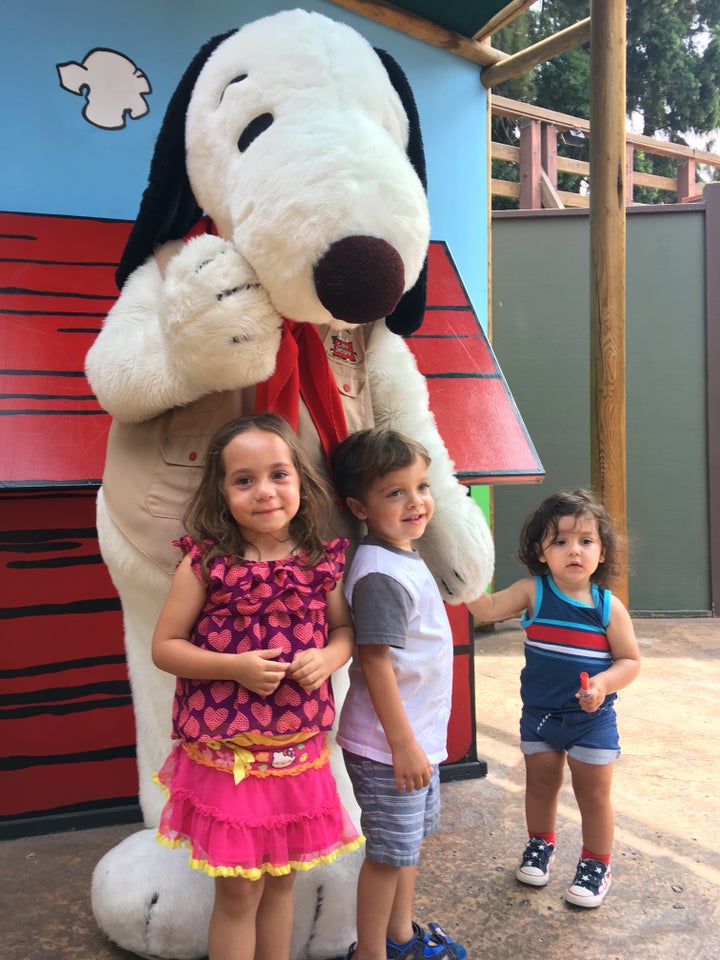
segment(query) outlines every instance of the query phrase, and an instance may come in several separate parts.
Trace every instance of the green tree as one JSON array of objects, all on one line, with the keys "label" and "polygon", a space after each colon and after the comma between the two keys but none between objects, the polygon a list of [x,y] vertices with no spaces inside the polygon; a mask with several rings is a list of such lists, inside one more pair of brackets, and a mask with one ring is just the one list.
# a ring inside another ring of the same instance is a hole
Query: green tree
[{"label": "green tree", "polygon": [[[627,110],[642,133],[685,144],[688,133],[707,137],[720,126],[720,0],[627,0]],[[589,119],[589,77],[590,53],[588,44],[572,49],[535,69],[519,79],[506,82],[493,89],[498,94],[579,117]],[[589,16],[590,0],[543,0],[494,36],[494,46],[511,54]],[[677,166],[672,160],[647,154],[636,157],[636,169],[673,177]],[[493,119],[493,139],[508,143],[518,143],[518,126]],[[637,201],[655,203],[674,199],[670,194],[647,188],[635,191]],[[559,142],[559,154],[587,160],[587,145],[571,145]],[[579,177],[560,174],[559,188],[575,191]],[[493,176],[505,176],[514,165],[504,164],[505,175],[496,160]],[[499,197],[496,207],[509,205]]]}]

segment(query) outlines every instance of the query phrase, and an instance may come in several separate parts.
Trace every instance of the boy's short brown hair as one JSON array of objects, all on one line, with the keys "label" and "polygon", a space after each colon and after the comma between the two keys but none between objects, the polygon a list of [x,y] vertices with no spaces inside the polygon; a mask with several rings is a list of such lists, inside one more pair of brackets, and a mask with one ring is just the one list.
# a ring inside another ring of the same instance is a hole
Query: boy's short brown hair
[{"label": "boy's short brown hair", "polygon": [[420,456],[429,467],[431,459],[427,449],[420,443],[392,429],[378,427],[355,432],[339,443],[332,452],[331,464],[335,486],[343,501],[352,498],[363,501],[372,484],[378,479],[395,470],[410,466]]}]

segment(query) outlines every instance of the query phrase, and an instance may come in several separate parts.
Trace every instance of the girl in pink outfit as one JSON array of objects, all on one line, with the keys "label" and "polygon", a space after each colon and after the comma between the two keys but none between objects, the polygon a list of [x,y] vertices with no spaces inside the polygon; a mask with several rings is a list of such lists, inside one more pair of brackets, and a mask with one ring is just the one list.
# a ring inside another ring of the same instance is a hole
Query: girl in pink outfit
[{"label": "girl in pink outfit", "polygon": [[183,553],[152,639],[154,664],[177,677],[172,720],[173,749],[156,778],[168,794],[157,839],[169,847],[189,846],[191,866],[215,877],[215,900],[209,928],[209,960],[250,960],[254,957],[289,958],[293,915],[293,881],[296,870],[306,870],[358,847],[361,840],[339,799],[330,768],[326,738],[335,714],[329,676],[349,659],[353,645],[351,618],[340,586],[347,540],[322,541],[316,530],[331,508],[325,485],[305,457],[291,428],[278,416],[268,414],[234,420],[219,429],[209,444],[203,477],[186,516],[186,527],[195,533],[176,541]]}]

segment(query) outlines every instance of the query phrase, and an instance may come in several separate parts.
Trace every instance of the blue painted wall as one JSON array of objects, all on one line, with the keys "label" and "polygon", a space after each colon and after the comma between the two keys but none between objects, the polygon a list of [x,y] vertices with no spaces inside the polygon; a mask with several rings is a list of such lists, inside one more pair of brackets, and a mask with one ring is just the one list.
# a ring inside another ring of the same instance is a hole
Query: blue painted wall
[{"label": "blue painted wall", "polygon": [[[273,0],[215,0],[207,4],[190,0],[69,0],[30,0],[4,3],[0,48],[5,80],[0,87],[0,114],[3,118],[0,189],[0,209],[10,211],[133,219],[146,183],[152,149],[168,100],[188,63],[206,39],[249,21],[299,4]],[[353,26],[374,45],[390,51],[408,75],[418,105],[426,148],[433,239],[447,241],[478,316],[485,322],[487,314],[488,215],[486,117],[487,101],[477,65],[321,0],[309,0],[303,6]],[[115,131],[94,126],[83,118],[84,99],[63,88],[55,65],[74,61],[80,63],[95,48],[107,48],[123,54],[147,75],[153,90],[147,97],[150,112]]]}]

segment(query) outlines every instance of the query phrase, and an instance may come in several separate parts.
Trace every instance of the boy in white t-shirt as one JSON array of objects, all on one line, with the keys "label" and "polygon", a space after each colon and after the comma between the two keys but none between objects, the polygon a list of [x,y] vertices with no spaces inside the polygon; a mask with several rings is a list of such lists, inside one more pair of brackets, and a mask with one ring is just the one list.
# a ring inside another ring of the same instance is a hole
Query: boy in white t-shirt
[{"label": "boy in white t-shirt", "polygon": [[361,828],[366,837],[366,857],[359,875],[357,913],[358,942],[350,947],[347,960],[465,959],[466,951],[433,922],[426,931],[412,919],[416,875],[422,839],[439,827],[440,804],[438,764],[446,757],[446,738],[451,700],[453,651],[450,625],[438,587],[412,543],[423,535],[435,509],[428,478],[429,454],[422,445],[389,429],[378,428],[353,434],[336,447],[332,460],[336,489],[350,511],[367,525],[368,533],[357,550],[343,585],[352,610],[357,648],[350,670],[350,686],[342,709],[337,737],[361,812]]}]

